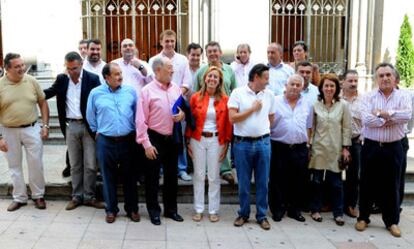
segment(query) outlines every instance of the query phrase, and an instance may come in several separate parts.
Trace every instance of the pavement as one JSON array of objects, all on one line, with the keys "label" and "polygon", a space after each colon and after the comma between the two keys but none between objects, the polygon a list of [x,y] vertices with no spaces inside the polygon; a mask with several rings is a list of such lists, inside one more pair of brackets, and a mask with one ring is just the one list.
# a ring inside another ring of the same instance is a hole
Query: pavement
[{"label": "pavement", "polygon": [[[65,211],[66,201],[48,201],[46,210],[36,210],[32,203],[14,212],[7,212],[6,209],[11,200],[0,199],[0,248],[9,249],[65,249],[78,248],[87,249],[91,248],[120,249],[224,249],[264,249],[285,248],[308,249],[405,249],[414,248],[414,207],[405,205],[402,213],[400,227],[402,231],[402,238],[393,238],[384,227],[379,215],[372,216],[372,222],[365,232],[359,232],[354,229],[355,220],[346,216],[346,224],[342,227],[338,227],[333,221],[330,213],[323,213],[324,220],[322,223],[314,222],[308,214],[304,214],[307,222],[301,223],[286,217],[282,221],[277,223],[270,220],[272,228],[268,231],[262,230],[253,219],[242,227],[233,227],[233,221],[236,216],[237,205],[222,205],[220,212],[220,222],[212,223],[205,218],[199,223],[191,221],[192,209],[192,204],[179,204],[179,211],[183,216],[185,221],[181,223],[163,217],[161,226],[155,226],[151,224],[144,205],[140,205],[141,221],[137,223],[132,222],[126,218],[124,212],[120,212],[119,216],[113,225],[104,222],[104,211],[83,206],[71,211]],[[122,209],[122,204],[118,206]]]}]

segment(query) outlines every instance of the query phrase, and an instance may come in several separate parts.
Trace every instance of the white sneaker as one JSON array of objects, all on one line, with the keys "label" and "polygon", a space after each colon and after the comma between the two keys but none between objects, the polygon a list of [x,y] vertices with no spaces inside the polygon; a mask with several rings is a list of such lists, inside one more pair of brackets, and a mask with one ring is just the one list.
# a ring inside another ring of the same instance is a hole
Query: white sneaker
[{"label": "white sneaker", "polygon": [[180,178],[184,181],[191,181],[192,179],[192,177],[191,176],[186,173],[188,172],[182,171],[179,175]]}]

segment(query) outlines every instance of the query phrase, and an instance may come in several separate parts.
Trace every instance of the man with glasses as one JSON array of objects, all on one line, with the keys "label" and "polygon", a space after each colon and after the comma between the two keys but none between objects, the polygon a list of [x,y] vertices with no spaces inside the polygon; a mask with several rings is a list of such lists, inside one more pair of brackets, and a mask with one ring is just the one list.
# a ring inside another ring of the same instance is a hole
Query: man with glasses
[{"label": "man with glasses", "polygon": [[[31,191],[31,197],[37,209],[46,209],[46,204],[44,200],[45,188],[45,182],[43,170],[42,154],[42,139],[47,139],[48,133],[49,109],[44,94],[36,80],[32,76],[25,74],[26,68],[24,62],[19,54],[9,53],[4,57],[4,62],[6,73],[0,80],[0,117],[2,129],[0,132],[0,150],[4,152],[7,159],[13,186],[13,201],[6,210],[10,211],[14,211],[27,204],[28,199],[27,190],[23,174],[22,163],[22,145],[25,149],[29,175],[29,184]],[[38,116],[37,105],[41,112],[43,125],[41,127],[37,124]]]}]

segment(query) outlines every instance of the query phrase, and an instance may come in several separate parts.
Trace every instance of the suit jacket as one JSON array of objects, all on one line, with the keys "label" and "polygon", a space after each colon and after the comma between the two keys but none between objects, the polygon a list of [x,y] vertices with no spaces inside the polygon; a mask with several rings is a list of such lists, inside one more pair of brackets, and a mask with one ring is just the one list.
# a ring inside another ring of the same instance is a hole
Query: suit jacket
[{"label": "suit jacket", "polygon": [[[69,77],[65,74],[59,74],[51,87],[47,89],[43,89],[47,99],[56,96],[58,115],[60,127],[62,132],[65,137],[66,133],[66,98],[69,82]],[[86,119],[86,114],[87,100],[90,93],[92,89],[100,85],[100,80],[98,75],[89,72],[85,70],[82,70],[81,84],[80,112],[81,111],[83,117],[84,123],[86,126],[90,135],[94,137],[93,133],[90,129],[89,125]]]}]

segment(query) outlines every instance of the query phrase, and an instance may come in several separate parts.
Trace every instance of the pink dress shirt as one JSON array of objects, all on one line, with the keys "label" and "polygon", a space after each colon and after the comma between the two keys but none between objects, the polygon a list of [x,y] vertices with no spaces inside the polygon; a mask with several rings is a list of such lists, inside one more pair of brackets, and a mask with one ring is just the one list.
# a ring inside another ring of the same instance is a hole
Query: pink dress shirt
[{"label": "pink dress shirt", "polygon": [[152,146],[148,136],[148,129],[153,130],[163,135],[172,135],[174,122],[172,115],[172,107],[181,94],[181,90],[176,84],[172,82],[168,85],[163,85],[155,79],[154,80],[142,88],[138,102],[136,114],[136,139],[137,143],[142,144],[145,150],[146,149]]}]

